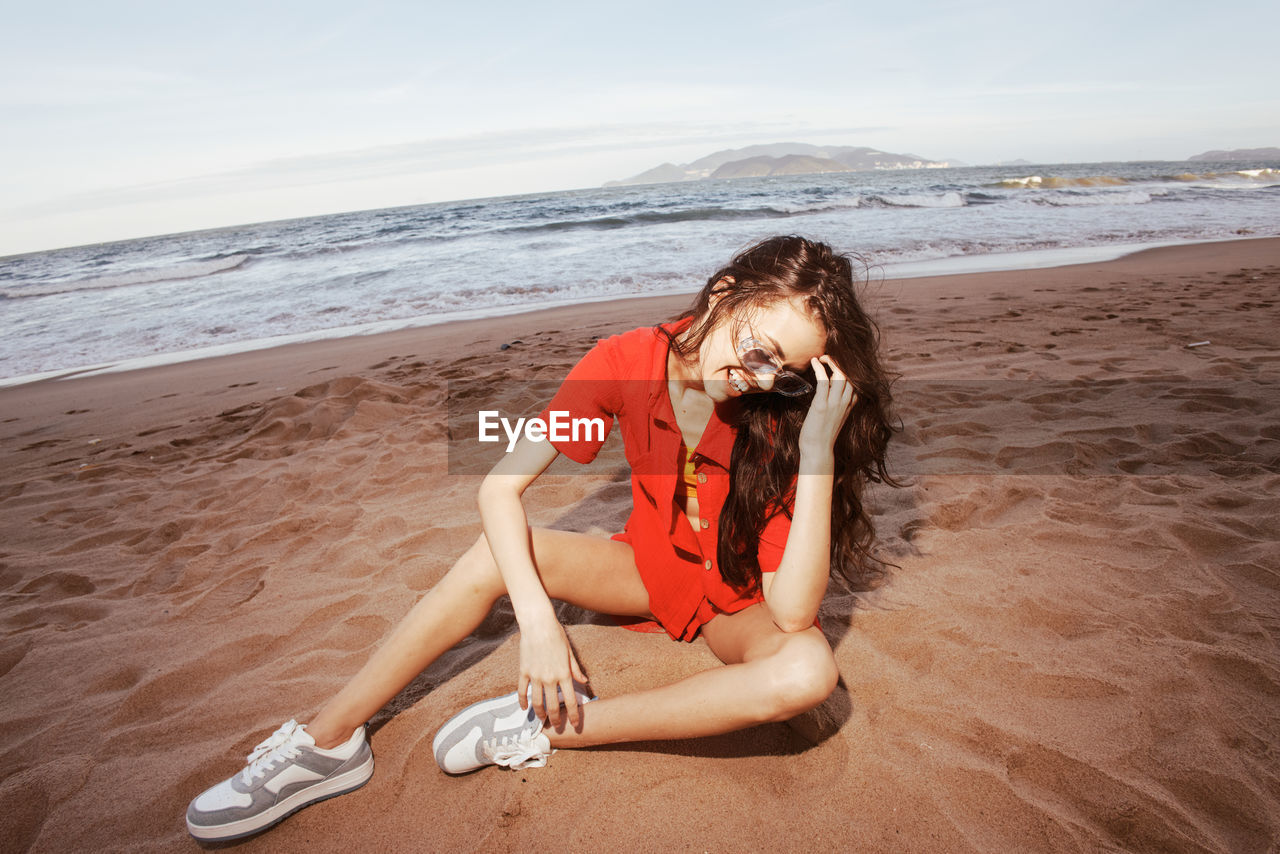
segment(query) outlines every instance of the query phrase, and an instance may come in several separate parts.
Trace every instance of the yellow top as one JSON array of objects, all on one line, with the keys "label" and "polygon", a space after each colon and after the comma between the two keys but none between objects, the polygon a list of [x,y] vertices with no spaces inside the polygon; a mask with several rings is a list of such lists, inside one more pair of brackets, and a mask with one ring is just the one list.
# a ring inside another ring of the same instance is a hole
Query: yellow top
[{"label": "yellow top", "polygon": [[682,475],[682,485],[683,493],[686,498],[692,497],[696,498],[697,492],[698,481],[693,460],[693,451],[686,447],[684,450],[684,463]]}]

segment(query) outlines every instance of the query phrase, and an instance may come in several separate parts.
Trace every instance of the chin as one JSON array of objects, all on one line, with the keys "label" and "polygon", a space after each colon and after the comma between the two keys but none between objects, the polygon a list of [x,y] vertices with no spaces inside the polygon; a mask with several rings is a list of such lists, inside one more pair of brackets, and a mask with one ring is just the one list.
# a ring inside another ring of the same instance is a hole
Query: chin
[{"label": "chin", "polygon": [[735,391],[727,382],[721,381],[709,381],[704,386],[704,392],[714,403],[720,403],[731,399],[736,395]]}]

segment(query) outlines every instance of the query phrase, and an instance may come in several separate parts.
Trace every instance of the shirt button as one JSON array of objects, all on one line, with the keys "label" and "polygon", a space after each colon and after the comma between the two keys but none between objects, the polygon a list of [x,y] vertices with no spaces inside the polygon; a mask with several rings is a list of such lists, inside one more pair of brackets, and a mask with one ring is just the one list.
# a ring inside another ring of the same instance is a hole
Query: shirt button
[{"label": "shirt button", "polygon": [[707,483],[707,477],[705,473],[698,473],[697,478],[699,483]]},{"label": "shirt button", "polygon": [[706,560],[704,565],[706,570],[710,571],[712,568],[712,561],[710,560]]},{"label": "shirt button", "polygon": [[709,528],[710,522],[705,518],[700,520],[700,525],[703,530]]}]

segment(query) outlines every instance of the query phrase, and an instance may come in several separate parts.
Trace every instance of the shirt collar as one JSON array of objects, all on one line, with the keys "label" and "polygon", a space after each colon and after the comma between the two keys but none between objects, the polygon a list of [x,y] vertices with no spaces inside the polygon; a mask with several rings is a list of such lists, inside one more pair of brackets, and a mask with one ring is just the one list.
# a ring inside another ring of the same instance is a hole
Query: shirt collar
[{"label": "shirt collar", "polygon": [[[730,400],[716,406],[696,450],[702,456],[728,470],[735,436],[730,424],[736,415],[736,403]],[[655,360],[650,374],[651,380],[648,398],[653,420],[661,422],[678,436],[680,431],[675,419],[673,407],[667,389],[667,361],[670,347],[660,332],[655,332],[659,339],[659,345],[654,348]],[[660,325],[673,335],[683,332],[693,323],[691,317]]]}]

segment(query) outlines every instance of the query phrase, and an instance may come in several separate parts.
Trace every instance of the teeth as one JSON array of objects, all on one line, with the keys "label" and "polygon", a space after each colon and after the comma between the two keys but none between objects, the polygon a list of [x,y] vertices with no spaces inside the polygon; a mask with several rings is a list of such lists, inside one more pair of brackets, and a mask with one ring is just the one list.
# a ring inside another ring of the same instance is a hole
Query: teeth
[{"label": "teeth", "polygon": [[728,373],[730,384],[736,389],[741,392],[745,392],[749,390],[748,386],[734,370],[730,369]]}]

